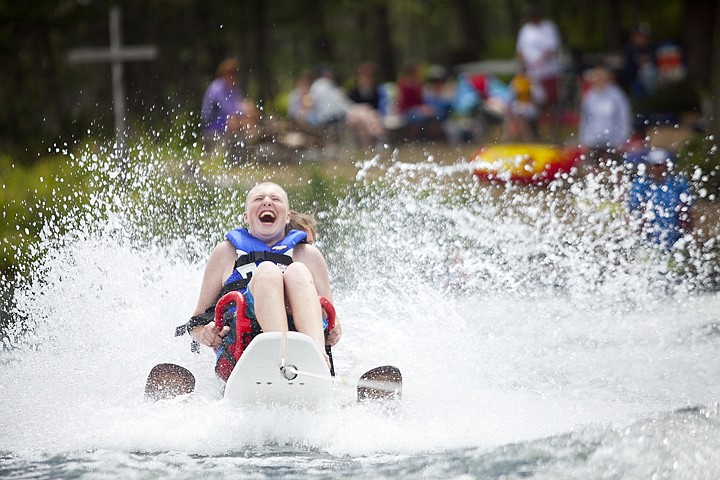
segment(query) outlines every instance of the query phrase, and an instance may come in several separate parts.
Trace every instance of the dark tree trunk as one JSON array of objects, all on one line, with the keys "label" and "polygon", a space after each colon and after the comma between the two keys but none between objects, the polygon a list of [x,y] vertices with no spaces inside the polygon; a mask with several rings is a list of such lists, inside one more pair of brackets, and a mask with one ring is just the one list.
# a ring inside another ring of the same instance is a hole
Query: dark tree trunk
[{"label": "dark tree trunk", "polygon": [[386,2],[380,2],[374,10],[375,21],[377,26],[377,37],[379,73],[379,79],[396,79],[397,73],[393,51],[389,14],[388,8]]},{"label": "dark tree trunk", "polygon": [[712,65],[711,79],[712,103],[712,112],[713,116],[710,126],[710,132],[715,136],[716,142],[720,135],[720,62],[717,60],[720,55],[720,4],[720,0],[715,5],[713,47],[708,58],[713,60],[706,62]]},{"label": "dark tree trunk", "polygon": [[686,0],[684,4],[683,33],[683,40],[688,71],[691,80],[705,86],[710,84],[713,66],[717,64],[717,57],[720,53],[716,42],[713,46],[713,30],[717,31],[717,24],[716,15],[718,0]]},{"label": "dark tree trunk", "polygon": [[511,37],[516,37],[519,30],[522,24],[522,12],[520,8],[517,4],[517,0],[507,0],[506,4],[508,13],[508,17],[510,22]]},{"label": "dark tree trunk", "polygon": [[606,47],[612,50],[619,50],[623,45],[620,21],[621,15],[621,0],[610,0],[608,3],[608,7],[609,11],[607,20],[608,24],[607,29],[607,42]]},{"label": "dark tree trunk", "polygon": [[324,0],[312,0],[303,3],[305,6],[303,13],[305,17],[304,25],[308,26],[307,30],[308,34],[312,39],[311,44],[313,55],[316,60],[329,61],[334,58],[334,48],[327,27],[327,16],[325,4]]},{"label": "dark tree trunk", "polygon": [[268,32],[267,9],[270,8],[271,2],[264,0],[256,0],[253,2],[252,23],[251,21],[253,38],[251,43],[253,46],[252,54],[254,58],[252,62],[255,67],[255,77],[258,83],[257,89],[260,103],[272,99],[274,95],[272,79],[269,66],[267,60],[271,54],[268,50]]},{"label": "dark tree trunk", "polygon": [[453,63],[460,63],[470,61],[477,57],[477,53],[483,50],[486,46],[481,30],[477,27],[480,23],[476,21],[475,14],[470,0],[455,0],[455,6],[461,38],[461,44],[458,56]]}]

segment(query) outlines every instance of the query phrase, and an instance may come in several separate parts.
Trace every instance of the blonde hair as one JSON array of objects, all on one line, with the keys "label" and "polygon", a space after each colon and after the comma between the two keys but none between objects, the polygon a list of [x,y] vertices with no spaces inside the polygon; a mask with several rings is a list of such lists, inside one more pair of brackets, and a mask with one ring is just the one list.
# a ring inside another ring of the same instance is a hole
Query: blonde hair
[{"label": "blonde hair", "polygon": [[317,221],[313,213],[304,213],[290,210],[290,221],[288,224],[288,229],[294,229],[303,231],[307,233],[307,243],[313,244],[317,236]]}]

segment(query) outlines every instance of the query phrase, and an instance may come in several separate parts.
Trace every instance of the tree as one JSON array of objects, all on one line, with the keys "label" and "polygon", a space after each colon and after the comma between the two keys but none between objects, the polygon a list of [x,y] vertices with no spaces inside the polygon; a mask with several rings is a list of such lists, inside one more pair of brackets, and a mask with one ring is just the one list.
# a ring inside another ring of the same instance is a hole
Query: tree
[{"label": "tree", "polygon": [[716,62],[708,62],[709,58],[718,58],[712,56],[713,51],[717,51],[712,41],[707,40],[713,38],[713,32],[716,28],[716,19],[717,0],[685,0],[683,15],[683,41],[685,48],[689,76],[702,85],[709,85],[712,73],[712,65]]},{"label": "tree", "polygon": [[[394,80],[400,65],[411,58],[450,66],[461,61],[513,56],[514,43],[526,0],[241,0],[234,2],[219,0],[123,0],[123,38],[126,44],[156,44],[160,52],[155,62],[127,64],[125,71],[129,125],[137,124],[137,131],[166,127],[169,112],[182,111],[197,118],[201,97],[219,62],[227,56],[239,56],[244,69],[242,79],[245,90],[271,110],[277,96],[290,89],[297,74],[321,61],[332,62],[341,75],[349,76],[360,62],[370,60],[380,65],[380,80]],[[69,1],[34,0],[30,2],[0,2],[0,103],[0,149],[32,162],[55,142],[71,142],[87,133],[112,135],[110,72],[106,66],[71,66],[66,62],[68,49],[108,45],[107,9],[118,0]],[[718,65],[710,59],[720,58],[718,0],[636,0],[599,2],[595,0],[536,0],[561,28],[568,50],[593,53],[615,51],[623,44],[627,33],[640,20],[650,21],[659,38],[683,40],[691,78],[708,91],[720,92]]]},{"label": "tree", "polygon": [[[720,62],[714,61],[712,65],[711,95],[713,108],[710,131],[714,136],[716,142],[720,137]],[[713,48],[710,58],[717,58],[720,53],[720,7],[716,3],[714,21]]]}]

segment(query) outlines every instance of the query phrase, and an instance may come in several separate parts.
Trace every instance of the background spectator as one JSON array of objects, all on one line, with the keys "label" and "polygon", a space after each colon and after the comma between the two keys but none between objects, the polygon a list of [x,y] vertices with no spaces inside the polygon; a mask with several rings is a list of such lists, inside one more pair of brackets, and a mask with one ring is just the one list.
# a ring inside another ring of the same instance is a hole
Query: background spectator
[{"label": "background spectator", "polygon": [[[427,80],[425,84],[423,94],[425,102],[433,109],[434,119],[439,123],[442,130],[443,138],[453,145],[473,140],[479,128],[476,122],[469,118],[466,112],[460,112],[455,109],[455,103],[458,96],[458,81],[452,79],[447,68],[437,64],[429,67],[427,73]],[[442,139],[439,131],[436,139]]]},{"label": "background spectator", "polygon": [[404,67],[403,72],[397,82],[398,90],[398,110],[404,117],[408,123],[421,122],[425,120],[432,115],[432,108],[424,102],[421,69],[419,64],[415,62],[411,62]]},{"label": "background spectator", "polygon": [[247,100],[239,85],[239,62],[235,59],[231,58],[223,61],[217,66],[216,77],[209,85],[204,93],[201,110],[201,117],[203,128],[203,135],[206,148],[213,150],[220,145],[224,145],[232,138],[240,137],[246,139],[257,137],[259,114],[256,106]]},{"label": "background spectator", "polygon": [[364,146],[370,146],[385,140],[385,131],[379,112],[366,104],[355,104],[336,83],[334,70],[328,64],[320,64],[315,71],[315,79],[310,88],[310,93],[312,97],[316,125],[323,128],[338,124],[347,124],[356,139]]},{"label": "background spectator", "polygon": [[638,223],[638,228],[644,237],[667,250],[684,247],[680,241],[685,234],[692,231],[692,208],[696,199],[685,175],[674,173],[675,156],[666,149],[657,148],[646,151],[638,168],[638,175],[633,179],[627,200],[628,209]]},{"label": "background spectator", "polygon": [[320,64],[315,67],[314,74],[314,79],[310,87],[310,93],[312,97],[312,103],[314,107],[314,118],[316,125],[322,127],[345,120],[346,115],[353,102],[349,99],[345,93],[336,83],[335,71],[329,64]]},{"label": "background spectator", "polygon": [[319,146],[323,144],[322,131],[316,127],[317,122],[314,107],[314,102],[310,90],[313,78],[312,73],[308,70],[303,70],[298,76],[296,80],[296,87],[288,94],[288,118],[291,122],[292,133],[287,134],[281,139],[283,143],[293,148],[307,148]]},{"label": "background spectator", "polygon": [[598,160],[607,155],[614,158],[617,148],[626,142],[631,132],[632,120],[629,102],[625,93],[614,83],[611,72],[603,67],[597,67],[586,72],[589,87],[581,101],[581,106],[579,132],[579,140],[581,145],[589,150],[592,160]]},{"label": "background spectator", "polygon": [[518,139],[527,142],[531,142],[537,140],[537,123],[539,110],[536,101],[537,89],[533,87],[532,81],[527,75],[525,67],[523,63],[519,61],[517,72],[511,80],[510,87],[513,96],[506,116],[503,135],[503,140],[508,141]]},{"label": "background spectator", "polygon": [[432,65],[427,69],[426,81],[423,88],[423,101],[431,107],[433,117],[440,122],[444,122],[448,120],[452,112],[455,89],[454,84],[450,81],[448,69],[441,65]]},{"label": "background spectator", "polygon": [[643,98],[649,95],[654,89],[657,82],[657,71],[655,53],[655,47],[652,42],[651,37],[651,28],[648,23],[642,22],[632,31],[629,41],[624,49],[624,63],[622,73],[622,82],[631,97]]},{"label": "background spectator", "polygon": [[537,83],[544,91],[545,105],[551,106],[557,103],[559,96],[559,80],[561,69],[559,54],[561,47],[561,40],[559,32],[554,22],[548,19],[543,18],[541,9],[537,5],[532,5],[527,8],[526,15],[527,20],[522,26],[519,31],[516,44],[516,54],[525,66],[528,76],[533,83]]},{"label": "background spectator", "polygon": [[357,103],[362,103],[367,104],[376,110],[379,110],[380,104],[380,94],[378,86],[376,82],[376,67],[374,63],[370,62],[364,62],[358,68],[356,74],[355,82],[349,93],[350,99]]},{"label": "background spectator", "polygon": [[424,97],[422,73],[420,64],[416,62],[409,62],[405,67],[397,83],[398,91],[397,107],[404,123],[408,128],[408,136],[413,140],[420,140],[435,136],[442,130],[437,121],[435,111],[431,105],[427,103]]},{"label": "background spectator", "polygon": [[310,71],[304,70],[298,76],[295,87],[290,93],[288,97],[288,115],[291,120],[300,125],[311,125],[316,123],[314,108],[314,104],[310,89],[312,82],[312,75]]}]

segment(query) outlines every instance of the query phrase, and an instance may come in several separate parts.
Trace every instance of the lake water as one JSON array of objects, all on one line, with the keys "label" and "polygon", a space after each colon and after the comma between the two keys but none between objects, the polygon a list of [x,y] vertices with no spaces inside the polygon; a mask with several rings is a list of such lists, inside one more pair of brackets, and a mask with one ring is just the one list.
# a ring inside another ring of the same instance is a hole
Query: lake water
[{"label": "lake water", "polygon": [[[465,161],[440,166],[430,158],[408,163],[376,158],[358,162],[357,187],[334,210],[322,213],[319,243],[329,260],[344,337],[334,351],[338,374],[353,382],[364,370],[387,363],[399,366],[405,379],[402,402],[390,405],[354,404],[354,388],[338,385],[327,404],[315,410],[229,404],[222,400],[209,351],[191,354],[187,338],[173,338],[174,326],[184,322],[194,307],[207,253],[224,229],[236,226],[231,219],[209,217],[242,202],[243,194],[217,179],[202,179],[199,195],[174,198],[171,192],[182,180],[153,161],[130,170],[134,193],[114,187],[112,162],[96,156],[78,160],[78,167],[98,170],[100,184],[90,207],[76,211],[73,218],[49,221],[34,272],[15,292],[14,326],[6,332],[0,357],[0,478],[489,478],[561,478],[714,479],[720,477],[720,301],[716,253],[710,246],[689,244],[682,258],[670,258],[644,245],[620,211],[621,189],[601,177],[567,182],[549,189],[489,187],[476,184]],[[197,391],[186,397],[154,403],[144,402],[143,387],[150,367],[165,361],[187,366],[197,376]],[[252,168],[235,175],[253,175]]]}]

